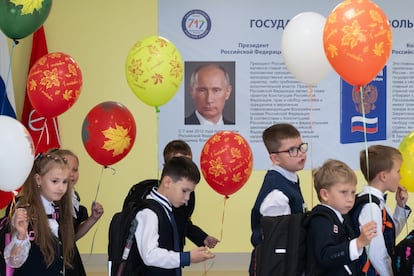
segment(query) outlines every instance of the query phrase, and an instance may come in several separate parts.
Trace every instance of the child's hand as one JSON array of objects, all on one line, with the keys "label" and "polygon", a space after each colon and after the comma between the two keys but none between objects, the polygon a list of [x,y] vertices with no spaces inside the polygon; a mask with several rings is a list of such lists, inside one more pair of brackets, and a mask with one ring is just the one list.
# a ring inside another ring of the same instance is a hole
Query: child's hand
[{"label": "child's hand", "polygon": [[209,248],[213,248],[218,244],[216,243],[221,242],[216,238],[211,236],[207,236],[205,240],[204,239],[204,244]]},{"label": "child's hand", "polygon": [[408,193],[406,189],[404,187],[400,186],[399,186],[396,193],[396,199],[398,206],[404,208],[406,203],[408,199]]},{"label": "child's hand", "polygon": [[190,251],[190,257],[191,263],[198,263],[204,261],[208,259],[211,259],[215,257],[215,254],[211,253],[207,247],[198,247]]},{"label": "child's hand", "polygon": [[24,208],[17,208],[14,213],[12,220],[12,226],[16,229],[17,233],[17,237],[20,241],[25,239],[27,235],[28,223],[27,210]]},{"label": "child's hand", "polygon": [[92,215],[91,215],[95,221],[99,220],[103,214],[104,212],[103,206],[99,203],[97,202],[93,202],[91,209],[92,211]]},{"label": "child's hand", "polygon": [[368,245],[373,238],[377,236],[377,226],[376,222],[372,221],[366,224],[362,225],[360,229],[360,235],[357,239],[357,245],[358,249],[362,249],[364,246]]}]

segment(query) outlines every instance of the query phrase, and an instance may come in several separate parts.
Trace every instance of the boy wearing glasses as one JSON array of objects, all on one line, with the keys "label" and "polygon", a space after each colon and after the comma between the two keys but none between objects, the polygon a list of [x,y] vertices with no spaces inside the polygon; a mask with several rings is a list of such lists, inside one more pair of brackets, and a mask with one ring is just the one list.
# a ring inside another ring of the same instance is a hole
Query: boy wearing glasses
[{"label": "boy wearing glasses", "polygon": [[249,275],[255,275],[255,248],[261,243],[262,239],[260,220],[262,216],[277,216],[301,213],[306,212],[306,206],[300,189],[298,176],[296,172],[303,169],[306,161],[306,153],[308,149],[308,144],[303,142],[299,131],[291,124],[282,123],[273,125],[263,131],[262,137],[272,163],[271,167],[267,172],[251,212],[251,230],[252,228],[251,242],[254,248],[251,256],[251,260],[249,270]]}]

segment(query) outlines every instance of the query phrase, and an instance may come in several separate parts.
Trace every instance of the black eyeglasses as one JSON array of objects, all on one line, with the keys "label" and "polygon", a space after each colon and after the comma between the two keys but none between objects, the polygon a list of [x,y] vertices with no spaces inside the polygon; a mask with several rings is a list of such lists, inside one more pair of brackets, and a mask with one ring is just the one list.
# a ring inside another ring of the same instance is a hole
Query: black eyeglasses
[{"label": "black eyeglasses", "polygon": [[286,150],[274,152],[271,152],[275,154],[282,153],[289,153],[290,158],[291,157],[295,157],[298,156],[299,152],[306,153],[308,149],[308,143],[303,143],[296,147],[292,147]]}]

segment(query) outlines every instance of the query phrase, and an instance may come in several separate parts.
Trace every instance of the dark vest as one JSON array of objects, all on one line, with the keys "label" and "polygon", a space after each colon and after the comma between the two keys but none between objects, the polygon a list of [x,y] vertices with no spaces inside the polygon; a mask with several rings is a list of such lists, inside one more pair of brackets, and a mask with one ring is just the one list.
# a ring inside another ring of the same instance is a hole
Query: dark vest
[{"label": "dark vest", "polygon": [[253,246],[257,246],[261,241],[261,233],[260,220],[262,216],[260,213],[260,207],[262,203],[266,197],[269,193],[276,189],[282,192],[289,200],[289,204],[292,214],[303,213],[304,200],[300,188],[299,183],[295,183],[289,180],[282,175],[278,172],[273,170],[269,170],[266,175],[262,186],[259,192],[251,213],[251,220],[252,232],[251,241]]},{"label": "dark vest", "polygon": [[[169,218],[162,205],[154,200],[148,200],[148,203],[152,205],[153,207],[158,209],[158,218],[159,240],[158,240],[160,248],[164,248],[168,250],[174,250],[174,236],[172,226]],[[164,276],[176,276],[175,269],[165,269],[157,267],[148,266],[145,275],[151,276],[155,275]]]}]

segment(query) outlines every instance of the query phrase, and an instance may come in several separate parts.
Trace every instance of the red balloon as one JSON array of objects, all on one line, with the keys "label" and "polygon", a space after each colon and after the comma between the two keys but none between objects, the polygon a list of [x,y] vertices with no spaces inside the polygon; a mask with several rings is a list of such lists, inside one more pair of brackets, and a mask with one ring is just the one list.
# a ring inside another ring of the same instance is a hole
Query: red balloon
[{"label": "red balloon", "polygon": [[101,103],[91,109],[84,120],[82,128],[82,139],[86,150],[93,160],[104,166],[109,166],[123,159],[130,151],[134,143],[136,135],[136,125],[132,114],[125,106],[119,103],[110,101]]},{"label": "red balloon", "polygon": [[379,6],[368,0],[348,0],[341,3],[334,9],[328,17],[324,28],[323,41],[325,53],[332,66],[339,75],[348,83],[357,86],[362,86],[367,84],[372,81],[385,65],[391,52],[392,44],[392,29],[386,16]]},{"label": "red balloon", "polygon": [[208,184],[218,193],[227,196],[231,195],[240,189],[247,181],[251,174],[253,166],[253,160],[251,148],[247,142],[242,136],[235,132],[229,131],[221,131],[210,137],[206,142],[202,150],[200,159],[201,171]]},{"label": "red balloon", "polygon": [[[6,191],[0,190],[0,209],[2,209],[8,206],[13,200],[15,196],[14,195],[14,191]],[[20,192],[22,188],[23,187],[21,187],[17,189],[16,192]]]},{"label": "red balloon", "polygon": [[57,116],[68,110],[78,99],[82,85],[82,74],[80,69],[72,57],[66,54],[59,52],[53,52],[45,55],[36,61],[31,68],[28,75],[27,86],[27,91],[30,102],[37,112],[43,116],[49,118]]}]

